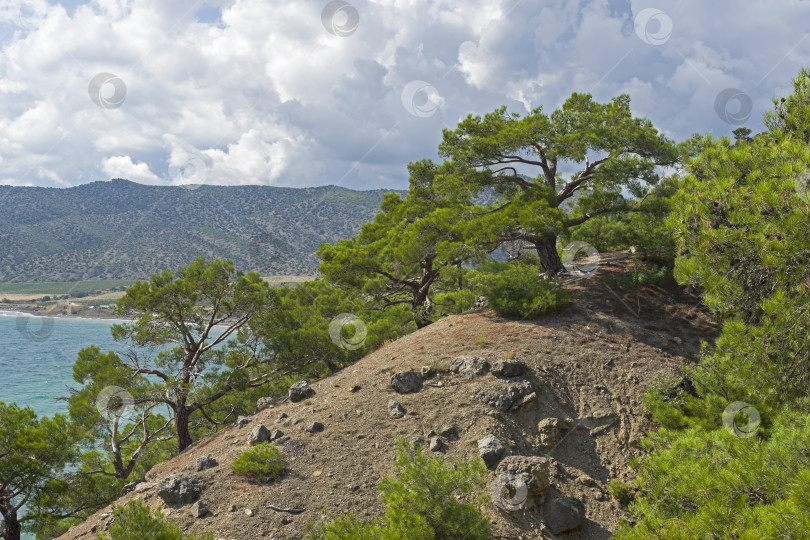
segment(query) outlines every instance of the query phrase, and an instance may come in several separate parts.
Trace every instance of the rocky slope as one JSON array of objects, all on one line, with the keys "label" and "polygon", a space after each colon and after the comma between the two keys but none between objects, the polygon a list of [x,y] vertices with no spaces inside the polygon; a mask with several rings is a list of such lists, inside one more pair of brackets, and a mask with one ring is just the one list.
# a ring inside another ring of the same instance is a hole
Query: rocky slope
[{"label": "rocky slope", "polygon": [[[625,511],[606,494],[609,479],[629,475],[628,460],[638,452],[637,443],[652,424],[643,416],[641,399],[645,389],[662,373],[677,374],[681,365],[694,361],[701,339],[710,339],[718,330],[697,306],[697,299],[678,289],[652,287],[633,292],[599,285],[600,279],[627,266],[627,253],[604,254],[598,275],[572,284],[577,297],[565,312],[533,321],[507,321],[486,310],[446,318],[380,349],[345,370],[312,384],[313,394],[298,402],[273,403],[238,425],[232,425],[155,468],[118,505],[138,497],[154,507],[163,506],[165,515],[186,530],[212,531],[217,539],[300,538],[306,535],[308,522],[320,522],[325,514],[349,511],[368,520],[384,512],[377,487],[382,477],[392,474],[397,438],[419,440],[432,451],[469,460],[481,455],[490,463],[490,491],[497,502],[486,509],[495,538],[608,539]],[[252,484],[230,472],[230,463],[250,446],[250,438],[268,435],[278,440],[287,464],[282,478],[267,484]],[[112,508],[106,508],[62,537],[88,539],[109,524]],[[184,489],[190,494],[183,502],[165,503]]]}]

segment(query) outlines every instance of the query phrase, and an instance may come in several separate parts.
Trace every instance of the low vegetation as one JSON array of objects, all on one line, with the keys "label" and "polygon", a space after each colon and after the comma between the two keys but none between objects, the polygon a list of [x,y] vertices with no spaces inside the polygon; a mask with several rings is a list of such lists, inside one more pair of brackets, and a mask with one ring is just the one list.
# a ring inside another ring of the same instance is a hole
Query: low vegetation
[{"label": "low vegetation", "polygon": [[146,539],[155,540],[213,540],[214,536],[210,533],[199,535],[184,535],[179,527],[166,521],[159,511],[153,513],[151,509],[142,501],[134,500],[114,512],[114,520],[108,531],[97,535],[97,540],[142,540]]},{"label": "low vegetation", "polygon": [[351,512],[332,520],[308,537],[313,540],[363,539],[368,538],[402,539],[460,539],[484,540],[490,538],[490,520],[479,510],[488,499],[483,490],[486,484],[487,469],[480,457],[470,463],[458,461],[452,463],[446,462],[440,457],[427,457],[420,446],[413,446],[409,441],[399,440],[395,465],[399,473],[396,477],[386,478],[381,484],[382,500],[386,508],[385,516],[373,522],[361,522]]},{"label": "low vegetation", "polygon": [[257,445],[254,449],[241,453],[237,459],[232,462],[231,468],[235,473],[246,477],[254,481],[265,482],[280,476],[284,466],[284,463],[281,450],[274,445],[265,442]]}]

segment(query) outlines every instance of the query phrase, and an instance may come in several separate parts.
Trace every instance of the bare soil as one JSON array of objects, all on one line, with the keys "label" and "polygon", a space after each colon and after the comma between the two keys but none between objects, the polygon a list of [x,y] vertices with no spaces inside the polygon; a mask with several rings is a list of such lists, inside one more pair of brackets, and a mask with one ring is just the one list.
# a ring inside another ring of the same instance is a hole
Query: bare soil
[{"label": "bare soil", "polygon": [[[192,517],[189,506],[163,509],[168,518],[188,531],[211,531],[217,539],[304,538],[309,522],[320,523],[324,515],[350,511],[365,520],[381,516],[384,510],[377,487],[383,477],[392,475],[397,439],[426,439],[429,432],[450,424],[457,428],[460,440],[448,442],[445,457],[471,460],[478,456],[477,440],[494,433],[507,447],[509,454],[551,457],[552,490],[583,501],[587,520],[576,529],[556,536],[565,539],[608,539],[626,511],[606,493],[611,478],[630,478],[629,459],[639,453],[638,442],[653,425],[643,414],[642,395],[660,374],[678,374],[682,366],[695,362],[701,340],[712,340],[719,329],[699,306],[699,299],[676,287],[650,286],[634,292],[600,285],[601,279],[624,271],[631,263],[629,252],[602,253],[599,273],[587,279],[568,279],[576,298],[563,312],[536,320],[508,321],[487,310],[448,317],[385,346],[338,373],[311,384],[317,394],[302,403],[283,402],[252,416],[247,427],[230,426],[151,470],[140,490],[117,501],[116,506],[138,497],[153,507],[165,506],[155,493],[158,480],[177,473],[196,477],[205,487],[200,499],[212,513],[202,518]],[[477,388],[496,388],[502,381],[490,374],[470,379],[448,372],[449,362],[461,355],[483,357],[492,362],[509,358],[526,363],[538,398],[513,412],[502,412],[478,401],[473,395]],[[261,422],[270,430],[279,429],[292,438],[281,445],[287,466],[282,477],[267,484],[252,483],[232,473],[230,463],[242,452],[248,450],[247,434]],[[484,509],[492,521],[493,538],[556,538],[545,529],[540,507],[508,512],[490,504]],[[431,366],[440,370],[418,393],[399,395],[388,385],[393,372]],[[575,420],[551,449],[541,445],[538,422],[553,417]],[[61,538],[90,539],[108,523],[112,509],[107,507]],[[195,459],[210,454],[220,463],[216,468],[196,472]],[[397,420],[388,415],[388,399],[396,398],[408,412]],[[314,420],[324,423],[325,431],[311,434],[306,429]],[[267,507],[304,509],[299,515]],[[283,412],[287,423],[277,421]]]}]

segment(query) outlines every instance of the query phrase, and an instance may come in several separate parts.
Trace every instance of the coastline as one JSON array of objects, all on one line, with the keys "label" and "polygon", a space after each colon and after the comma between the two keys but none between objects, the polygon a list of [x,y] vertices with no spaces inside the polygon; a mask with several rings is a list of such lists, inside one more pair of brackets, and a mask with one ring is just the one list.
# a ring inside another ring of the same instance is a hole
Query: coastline
[{"label": "coastline", "polygon": [[63,319],[101,320],[127,322],[131,322],[135,319],[125,319],[118,317],[111,313],[89,314],[84,312],[84,309],[81,313],[73,314],[52,314],[45,312],[26,310],[28,309],[0,309],[0,316],[15,316],[24,315],[32,317]]}]

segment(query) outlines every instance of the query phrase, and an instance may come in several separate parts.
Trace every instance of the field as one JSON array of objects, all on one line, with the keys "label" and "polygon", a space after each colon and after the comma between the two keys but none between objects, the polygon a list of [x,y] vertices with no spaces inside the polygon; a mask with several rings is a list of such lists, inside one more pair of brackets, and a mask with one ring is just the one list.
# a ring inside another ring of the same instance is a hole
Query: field
[{"label": "field", "polygon": [[64,282],[46,283],[12,283],[0,284],[0,297],[6,297],[13,300],[15,296],[22,296],[26,298],[38,297],[45,295],[67,295],[84,294],[96,291],[108,291],[114,288],[121,287],[128,287],[135,283],[133,280],[91,280],[87,281]]}]

